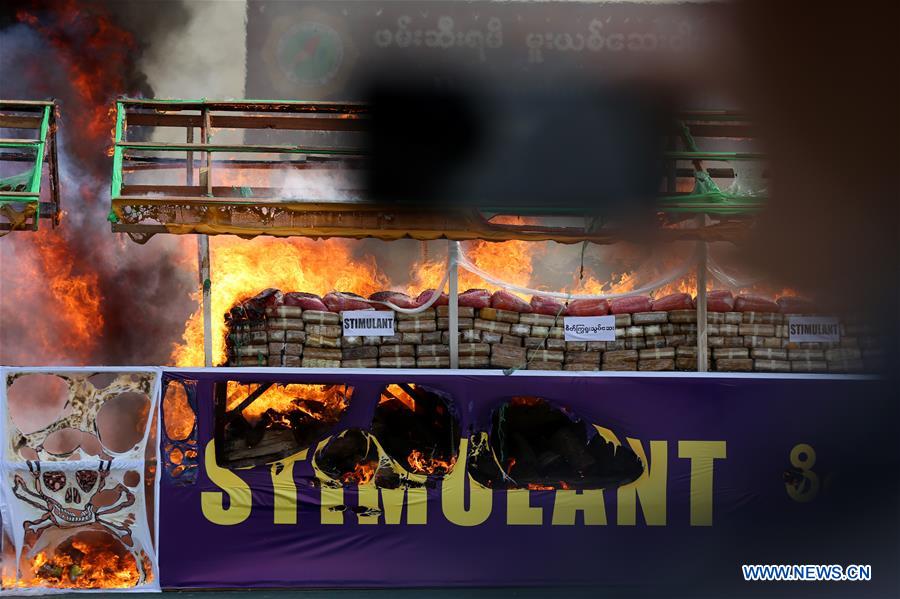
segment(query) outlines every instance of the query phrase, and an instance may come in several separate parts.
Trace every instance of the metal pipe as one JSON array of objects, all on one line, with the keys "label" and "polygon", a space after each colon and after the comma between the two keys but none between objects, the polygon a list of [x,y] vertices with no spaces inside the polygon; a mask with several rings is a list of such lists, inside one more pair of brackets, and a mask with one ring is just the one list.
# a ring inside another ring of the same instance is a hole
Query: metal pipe
[{"label": "metal pipe", "polygon": [[706,290],[707,272],[707,243],[703,241],[698,241],[697,287],[696,309],[697,317],[697,372],[704,372],[708,371],[707,314],[707,294]]},{"label": "metal pipe", "polygon": [[204,363],[205,367],[212,367],[212,342],[211,319],[211,291],[210,268],[210,257],[208,235],[202,234],[197,236],[198,242],[198,254],[199,276],[202,293],[203,329]]},{"label": "metal pipe", "polygon": [[[210,257],[208,236],[204,234],[197,235],[198,247],[199,281],[201,286],[202,300],[203,324],[204,367],[212,367],[211,297]],[[193,152],[187,152],[186,183],[191,186],[193,182]],[[204,124],[201,129],[201,137],[206,144],[209,136],[208,121],[208,114],[204,113]],[[207,153],[206,185],[209,189],[210,181],[210,174],[209,153]],[[193,127],[187,129],[186,137],[188,142],[193,141]],[[204,176],[201,168],[201,182]]]},{"label": "metal pipe", "polygon": [[[186,173],[185,184],[188,186],[193,186],[193,152],[189,150],[186,154]],[[186,130],[186,140],[189,144],[193,142],[193,127],[188,127]]]},{"label": "metal pipe", "polygon": [[450,240],[448,244],[449,297],[449,298],[450,369],[459,369],[459,351],[458,304],[458,242]]}]

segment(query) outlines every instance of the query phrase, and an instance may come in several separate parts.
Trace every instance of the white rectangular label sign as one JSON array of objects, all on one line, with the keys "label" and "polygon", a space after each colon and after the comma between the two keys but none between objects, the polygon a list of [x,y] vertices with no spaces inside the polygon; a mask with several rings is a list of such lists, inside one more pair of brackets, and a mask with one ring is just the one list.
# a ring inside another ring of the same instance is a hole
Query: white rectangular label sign
[{"label": "white rectangular label sign", "polygon": [[789,319],[789,342],[840,342],[840,329],[838,319],[831,317],[797,316],[791,316]]},{"label": "white rectangular label sign", "polygon": [[564,317],[564,337],[566,341],[615,341],[615,315],[604,316]]},{"label": "white rectangular label sign", "polygon": [[393,336],[395,319],[393,311],[354,310],[341,312],[343,332],[343,336]]}]

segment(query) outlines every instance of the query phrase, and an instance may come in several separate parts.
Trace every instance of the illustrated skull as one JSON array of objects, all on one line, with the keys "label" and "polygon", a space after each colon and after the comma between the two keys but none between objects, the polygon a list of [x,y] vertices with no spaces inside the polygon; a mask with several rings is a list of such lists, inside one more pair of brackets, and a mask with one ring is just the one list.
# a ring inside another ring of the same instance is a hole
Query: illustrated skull
[{"label": "illustrated skull", "polygon": [[100,489],[106,473],[96,470],[63,471],[57,470],[44,472],[36,480],[37,492],[43,494],[55,525],[61,527],[70,527],[92,522],[95,517],[92,501],[95,495]]},{"label": "illustrated skull", "polygon": [[[97,530],[112,534],[134,558],[139,572],[138,585],[144,584],[150,572],[145,563],[144,541],[137,542],[133,537],[133,525],[140,517],[140,496],[127,486],[120,470],[110,476],[113,458],[101,439],[98,418],[101,410],[108,400],[130,393],[149,397],[154,376],[148,373],[121,373],[111,383],[96,387],[90,375],[56,375],[68,383],[68,397],[63,415],[44,428],[26,434],[14,426],[10,436],[8,449],[24,458],[30,475],[23,471],[14,473],[12,493],[19,501],[30,509],[25,512],[32,518],[23,521],[24,543],[34,555],[58,540],[85,530]],[[65,440],[58,450],[45,447],[45,442],[58,432]],[[136,446],[122,454],[127,458],[137,458],[141,449]],[[87,464],[89,455],[98,456],[99,464]],[[75,459],[82,463],[58,462],[60,458]],[[71,447],[65,444],[71,439],[78,441]],[[61,534],[51,529],[63,529],[66,533]],[[14,380],[12,376],[7,381],[8,388]],[[140,485],[128,483],[134,487],[140,492]]]},{"label": "illustrated skull", "polygon": [[44,513],[38,520],[24,522],[26,532],[38,536],[48,527],[69,528],[91,525],[98,525],[118,538],[134,556],[140,572],[140,585],[146,578],[142,558],[135,547],[131,535],[131,525],[133,515],[125,510],[135,504],[135,495],[121,483],[110,490],[117,495],[112,503],[99,508],[95,507],[94,499],[103,489],[111,468],[111,461],[101,461],[97,469],[81,469],[73,471],[57,470],[42,471],[40,462],[28,462],[33,478],[34,490],[30,489],[26,482],[17,473],[13,490],[14,496]]}]

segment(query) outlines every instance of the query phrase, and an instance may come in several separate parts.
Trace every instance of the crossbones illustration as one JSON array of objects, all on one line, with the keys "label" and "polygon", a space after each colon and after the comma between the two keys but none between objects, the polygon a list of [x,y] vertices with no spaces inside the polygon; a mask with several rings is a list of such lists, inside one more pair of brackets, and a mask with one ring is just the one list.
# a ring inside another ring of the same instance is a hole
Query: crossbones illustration
[{"label": "crossbones illustration", "polygon": [[37,520],[23,522],[26,534],[40,536],[45,529],[55,527],[63,529],[98,525],[120,540],[134,556],[141,576],[139,584],[143,583],[145,576],[142,558],[133,546],[130,525],[134,515],[122,511],[135,504],[135,495],[124,485],[120,483],[111,490],[118,493],[115,500],[109,505],[97,508],[94,504],[95,497],[103,490],[110,471],[112,460],[100,460],[99,468],[95,469],[81,469],[73,471],[57,470],[41,471],[40,461],[28,461],[28,466],[33,478],[33,490],[20,475],[16,474],[12,494],[27,504],[44,512]]}]

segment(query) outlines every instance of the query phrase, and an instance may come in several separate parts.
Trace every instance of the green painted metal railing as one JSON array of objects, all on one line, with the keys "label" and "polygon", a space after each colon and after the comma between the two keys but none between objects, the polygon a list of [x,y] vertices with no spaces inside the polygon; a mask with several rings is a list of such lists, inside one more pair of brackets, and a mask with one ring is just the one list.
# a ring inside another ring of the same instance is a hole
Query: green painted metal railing
[{"label": "green painted metal railing", "polygon": [[[33,205],[35,212],[32,229],[37,230],[40,216],[41,200],[40,202],[42,172],[47,146],[53,107],[49,102],[40,107],[40,122],[38,138],[33,140],[21,139],[0,139],[0,149],[25,149],[33,152],[33,158],[28,169],[16,175],[0,179],[0,204],[6,204]],[[9,101],[2,104],[16,110],[17,102]],[[23,187],[24,191],[9,191],[19,189]]]},{"label": "green painted metal railing", "polygon": [[[682,140],[688,149],[664,152],[664,158],[669,162],[692,162],[695,180],[694,191],[690,193],[666,194],[656,197],[660,211],[674,213],[751,214],[763,208],[766,201],[765,192],[749,195],[719,189],[700,162],[763,161],[764,154],[752,152],[703,151],[698,148],[691,134],[690,123],[746,123],[748,118],[740,113],[725,111],[694,111],[681,113]],[[120,198],[123,185],[123,163],[126,151],[183,152],[214,152],[293,154],[331,156],[364,156],[366,152],[357,148],[328,148],[285,145],[218,145],[207,143],[174,143],[130,142],[123,139],[126,123],[127,108],[152,108],[178,105],[177,110],[199,110],[205,112],[225,107],[245,106],[247,110],[260,110],[266,112],[302,110],[307,106],[321,107],[329,103],[271,100],[213,101],[205,100],[157,100],[121,99],[117,104],[112,182],[111,189],[113,199]],[[221,198],[223,203],[238,205],[254,204],[254,199],[242,194],[243,198]],[[330,103],[337,109],[358,109],[365,112],[365,104],[347,103]],[[110,210],[109,220],[115,222],[118,217]]]}]

